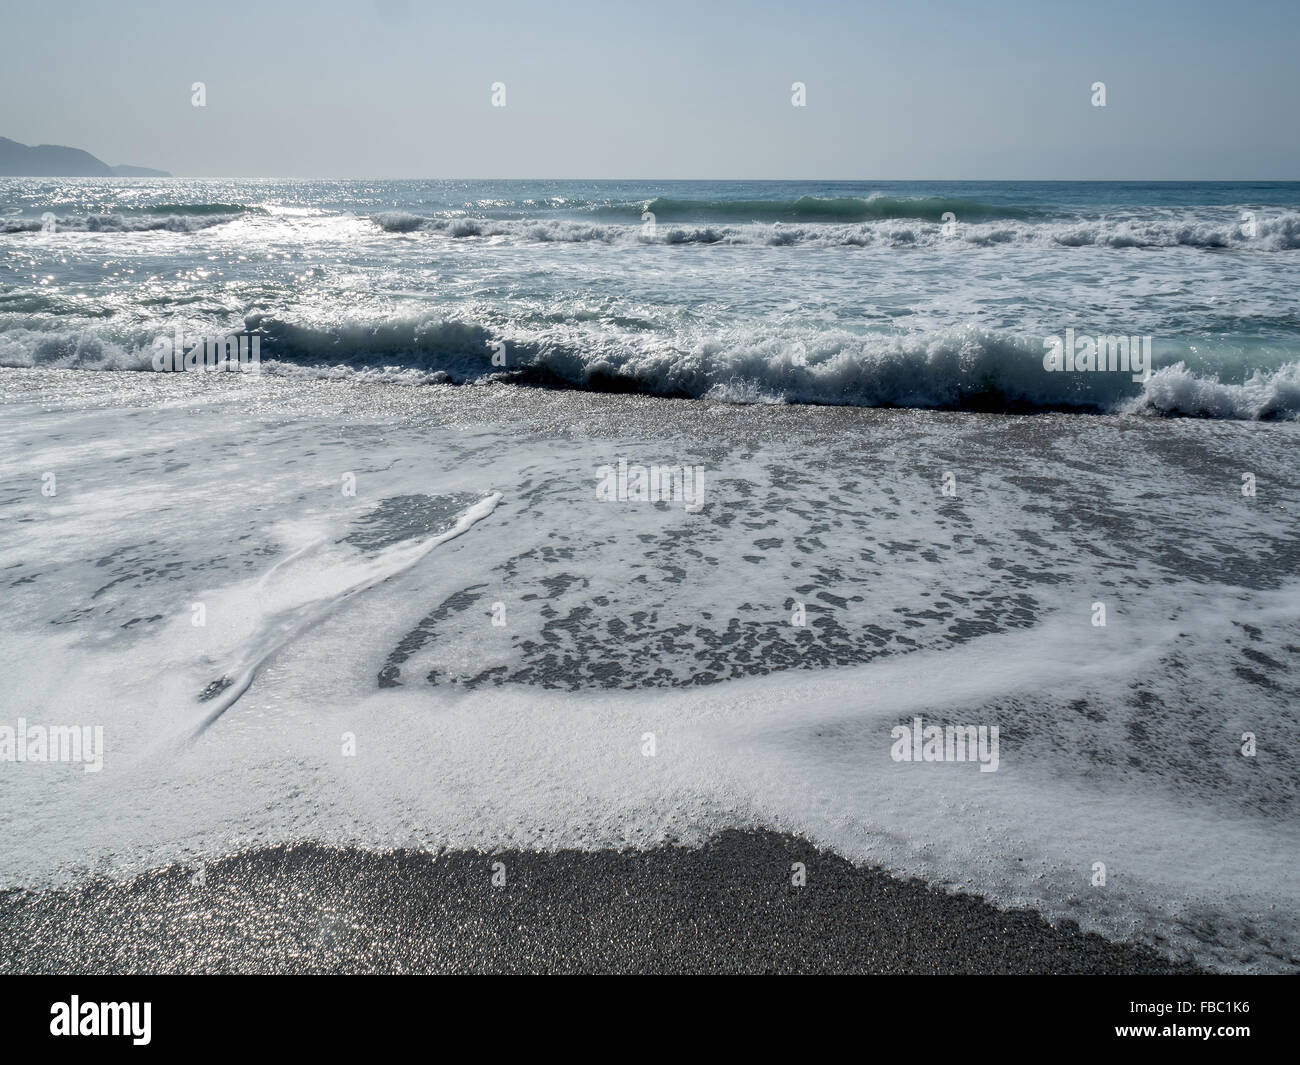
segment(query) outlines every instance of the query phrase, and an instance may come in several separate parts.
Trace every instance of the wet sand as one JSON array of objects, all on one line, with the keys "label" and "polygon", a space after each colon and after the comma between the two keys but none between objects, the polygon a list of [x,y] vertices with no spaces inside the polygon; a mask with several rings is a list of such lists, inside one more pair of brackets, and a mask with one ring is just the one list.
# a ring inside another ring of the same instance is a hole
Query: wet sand
[{"label": "wet sand", "polygon": [[[78,974],[169,973],[822,973],[1155,974],[1196,971],[1141,947],[1116,944],[1067,924],[1055,928],[1031,911],[1002,912],[978,898],[945,893],[868,868],[858,868],[791,835],[727,830],[701,849],[667,847],[645,852],[367,852],[305,844],[248,851],[208,865],[200,879],[193,868],[169,868],[120,883],[98,879],[71,890],[0,893],[0,972]],[[806,866],[806,886],[792,885],[792,865]]]},{"label": "wet sand", "polygon": [[[1292,426],[1051,415],[1030,418],[848,408],[775,408],[494,387],[407,389],[338,384],[16,370],[2,381],[23,453],[98,455],[61,480],[59,508],[100,491],[90,509],[49,510],[29,477],[10,486],[14,529],[27,531],[10,571],[11,703],[41,695],[52,721],[96,706],[115,742],[104,776],[13,775],[0,884],[77,883],[67,894],[0,895],[0,971],[707,971],[1028,972],[1161,971],[1160,957],[858,869],[786,838],[728,833],[706,851],[506,853],[507,885],[492,889],[490,856],[284,848],[303,838],[378,846],[626,847],[756,824],[796,827],[846,853],[1104,929],[1129,928],[1154,950],[1189,951],[1206,966],[1294,971],[1294,852],[1297,613],[1275,593],[1298,560]],[[339,505],[315,543],[348,545],[348,566],[428,532],[491,488],[506,505],[420,572],[396,571],[322,625],[301,626],[291,654],[197,742],[189,742],[212,708],[198,697],[266,644],[279,622],[239,590],[274,573],[292,610],[316,602],[316,570],[294,571],[275,523]],[[1005,746],[997,794],[976,774],[894,775],[889,727],[959,699],[963,721],[998,723]],[[616,512],[591,501],[597,465],[619,457],[708,463],[719,495],[699,523],[667,510]],[[798,715],[802,690],[763,700],[721,686],[770,675],[770,692],[870,665],[873,677]],[[229,593],[227,614],[254,622],[206,657],[194,640],[190,603]],[[88,879],[261,846],[213,866],[202,888],[178,868],[119,884]],[[656,720],[680,729],[649,773],[633,742]],[[1092,893],[1081,876],[1101,856],[1119,890]],[[1247,760],[1236,743],[1267,722],[1268,753]],[[338,471],[366,473],[359,503],[339,494]],[[205,461],[235,441],[239,461],[219,478]],[[658,713],[699,691],[712,702],[699,713]],[[1119,622],[1105,635],[1089,619],[1099,596]],[[1241,470],[1261,471],[1262,496],[1240,495]],[[793,594],[807,599],[808,625],[792,630]],[[793,860],[809,862],[808,886],[789,886]],[[488,625],[496,599],[510,603],[508,626]],[[944,470],[961,474],[957,496],[942,494]],[[355,758],[339,745],[345,731],[362,738]]]}]

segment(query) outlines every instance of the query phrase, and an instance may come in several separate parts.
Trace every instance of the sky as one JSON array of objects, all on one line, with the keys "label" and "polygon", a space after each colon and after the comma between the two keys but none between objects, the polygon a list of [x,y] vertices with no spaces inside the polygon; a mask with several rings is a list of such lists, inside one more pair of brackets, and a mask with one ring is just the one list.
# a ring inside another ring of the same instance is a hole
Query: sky
[{"label": "sky", "polygon": [[[84,148],[105,161],[163,168],[183,177],[411,178],[1299,180],[1300,0],[1029,0],[786,0],[665,2],[353,0],[190,2],[30,0],[7,4],[0,19],[7,42],[0,72],[0,137]],[[806,107],[792,106],[793,83],[804,83]],[[1093,83],[1105,84],[1106,107],[1093,106]],[[505,107],[493,106],[493,83],[505,85]],[[193,83],[204,84],[205,106],[193,106]]]}]

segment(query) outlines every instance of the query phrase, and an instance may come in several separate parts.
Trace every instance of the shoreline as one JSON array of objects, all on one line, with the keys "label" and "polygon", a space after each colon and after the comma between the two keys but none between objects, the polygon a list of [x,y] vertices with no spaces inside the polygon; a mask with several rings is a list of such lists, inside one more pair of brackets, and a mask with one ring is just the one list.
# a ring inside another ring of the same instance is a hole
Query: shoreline
[{"label": "shoreline", "polygon": [[[0,886],[73,884],[75,894],[0,898],[9,967],[27,970],[328,971],[1161,971],[1169,962],[1046,924],[1063,920],[1219,971],[1296,971],[1294,775],[1276,752],[1294,749],[1300,598],[1296,598],[1293,453],[1277,447],[1278,426],[721,405],[540,391],[191,380],[62,371],[4,376],[10,438],[29,463],[6,481],[12,527],[10,702],[40,705],[46,719],[104,725],[105,772],[15,771]],[[596,498],[597,470],[620,460],[704,465],[713,494],[701,515],[670,508],[617,509]],[[678,851],[615,854],[757,825],[785,829],[858,861],[976,896],[962,902],[812,858],[808,887],[789,887],[792,841],[735,837],[716,859]],[[1000,729],[999,772],[895,764],[891,731],[916,718]],[[197,696],[283,644],[284,651],[200,743],[189,742],[210,707]],[[411,567],[409,555],[475,498],[504,496],[493,518]],[[397,847],[613,849],[504,856],[511,882],[493,893],[482,854],[373,854]],[[260,850],[213,865],[206,893],[189,889],[185,863],[312,840],[372,851]],[[1268,742],[1249,760],[1237,743],[1264,724]],[[1234,474],[1257,471],[1259,499],[1244,496]],[[1086,873],[1101,861],[1114,890],[1095,891]],[[44,470],[59,471],[57,499],[39,494]],[[1023,923],[980,903],[1033,908]],[[129,886],[89,883],[98,875],[143,877]],[[220,625],[194,626],[193,602]],[[1112,625],[1091,621],[1100,600]]]},{"label": "shoreline", "polygon": [[[790,834],[732,829],[719,833],[699,849],[670,845],[646,851],[374,852],[301,843],[246,851],[212,862],[198,883],[194,869],[174,866],[121,882],[99,879],[72,888],[0,892],[0,972],[92,975],[134,973],[703,973],[1158,974],[1206,972],[1140,945],[1116,943],[1066,922],[1054,927],[1033,910],[1003,911],[973,895],[955,895],[845,860]],[[792,864],[806,865],[806,886],[792,886]]]}]

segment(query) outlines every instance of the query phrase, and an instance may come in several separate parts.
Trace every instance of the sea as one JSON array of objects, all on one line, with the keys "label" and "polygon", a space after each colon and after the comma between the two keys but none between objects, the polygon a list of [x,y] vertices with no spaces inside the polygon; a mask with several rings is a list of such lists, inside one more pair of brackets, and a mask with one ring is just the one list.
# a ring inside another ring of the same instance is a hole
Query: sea
[{"label": "sea", "polygon": [[40,890],[302,840],[369,848],[586,849],[700,845],[725,828],[777,828],[851,859],[1225,971],[1296,972],[1300,949],[1300,183],[0,180],[0,862],[0,887]]}]

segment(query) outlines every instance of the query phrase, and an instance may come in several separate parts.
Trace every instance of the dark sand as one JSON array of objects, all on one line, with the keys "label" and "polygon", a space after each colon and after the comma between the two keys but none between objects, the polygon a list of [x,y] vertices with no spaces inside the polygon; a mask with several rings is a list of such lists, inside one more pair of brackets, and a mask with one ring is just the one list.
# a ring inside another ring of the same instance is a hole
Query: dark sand
[{"label": "dark sand", "polygon": [[[369,853],[306,844],[249,851],[207,866],[204,884],[195,884],[193,869],[169,868],[123,883],[96,881],[69,891],[0,893],[0,972],[84,974],[150,973],[557,972],[677,973],[856,972],[881,973],[1192,973],[1147,949],[1114,944],[1070,926],[1053,927],[1032,911],[1002,912],[977,898],[947,894],[849,863],[794,837],[768,832],[728,831],[700,850],[668,847],[648,852]],[[807,864],[807,887],[790,883],[792,862]],[[490,884],[496,861],[506,864],[506,886]]]}]

